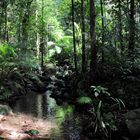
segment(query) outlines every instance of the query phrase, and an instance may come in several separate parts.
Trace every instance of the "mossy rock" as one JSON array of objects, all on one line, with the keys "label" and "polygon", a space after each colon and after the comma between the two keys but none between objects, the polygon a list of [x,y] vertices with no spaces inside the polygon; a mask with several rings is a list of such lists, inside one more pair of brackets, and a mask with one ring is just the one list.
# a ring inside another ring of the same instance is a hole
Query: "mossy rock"
[{"label": "mossy rock", "polygon": [[5,105],[1,105],[0,103],[0,114],[3,115],[7,115],[12,113],[12,110],[9,106]]}]

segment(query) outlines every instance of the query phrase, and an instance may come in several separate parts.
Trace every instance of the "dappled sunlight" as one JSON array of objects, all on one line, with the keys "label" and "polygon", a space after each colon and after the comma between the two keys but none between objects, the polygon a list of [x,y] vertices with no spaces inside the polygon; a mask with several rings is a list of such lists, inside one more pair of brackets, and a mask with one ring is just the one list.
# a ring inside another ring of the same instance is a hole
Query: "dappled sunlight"
[{"label": "dappled sunlight", "polygon": [[26,132],[30,130],[35,130],[39,131],[39,134],[35,136],[38,137],[48,137],[51,132],[51,129],[57,128],[57,127],[54,123],[49,121],[45,119],[41,119],[33,117],[28,115],[22,114],[15,114],[11,116],[5,116],[1,119],[0,126],[0,134],[2,138],[4,138],[14,140],[18,140],[27,138],[31,138],[33,137],[25,133]]}]

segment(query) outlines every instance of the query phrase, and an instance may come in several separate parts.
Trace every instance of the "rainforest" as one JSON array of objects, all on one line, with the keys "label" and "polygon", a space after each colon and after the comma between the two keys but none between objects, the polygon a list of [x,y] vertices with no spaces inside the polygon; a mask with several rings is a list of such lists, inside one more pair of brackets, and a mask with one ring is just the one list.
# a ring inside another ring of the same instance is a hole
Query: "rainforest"
[{"label": "rainforest", "polygon": [[140,0],[0,0],[0,140],[94,140],[140,140]]}]

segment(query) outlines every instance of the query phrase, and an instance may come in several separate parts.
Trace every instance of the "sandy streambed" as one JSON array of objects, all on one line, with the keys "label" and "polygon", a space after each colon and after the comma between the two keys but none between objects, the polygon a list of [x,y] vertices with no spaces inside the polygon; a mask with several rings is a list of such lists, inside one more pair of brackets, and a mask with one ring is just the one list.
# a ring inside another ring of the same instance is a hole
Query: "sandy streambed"
[{"label": "sandy streambed", "polygon": [[[48,137],[49,134],[52,128],[56,128],[56,125],[51,122],[47,121],[48,120],[41,119],[26,115],[22,114],[13,114],[15,115],[4,116],[0,116],[0,137],[9,140],[21,140],[29,138],[43,138]],[[31,136],[25,133],[25,131],[28,131],[33,129],[39,131],[39,134],[35,136]]]}]

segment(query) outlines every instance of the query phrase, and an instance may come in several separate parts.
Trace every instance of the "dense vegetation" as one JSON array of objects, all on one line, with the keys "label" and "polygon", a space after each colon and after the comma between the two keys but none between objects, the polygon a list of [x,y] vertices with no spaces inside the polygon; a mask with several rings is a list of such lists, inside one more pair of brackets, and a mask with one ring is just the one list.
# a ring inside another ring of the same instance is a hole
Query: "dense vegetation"
[{"label": "dense vegetation", "polygon": [[50,89],[49,85],[53,86],[52,92],[51,96],[60,104],[64,102],[75,105],[76,111],[82,114],[83,126],[83,133],[91,139],[96,138],[111,139],[115,134],[119,133],[118,140],[123,135],[125,135],[125,140],[128,134],[120,134],[120,130],[125,128],[121,126],[122,120],[121,114],[131,109],[135,109],[140,107],[140,33],[140,0],[52,0],[4,0],[0,2],[0,62],[0,103],[6,102],[10,103],[15,101],[19,96],[27,94],[30,92],[37,92],[42,93]]}]

